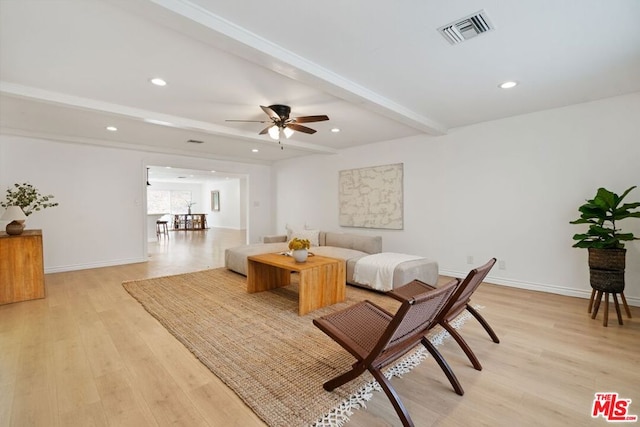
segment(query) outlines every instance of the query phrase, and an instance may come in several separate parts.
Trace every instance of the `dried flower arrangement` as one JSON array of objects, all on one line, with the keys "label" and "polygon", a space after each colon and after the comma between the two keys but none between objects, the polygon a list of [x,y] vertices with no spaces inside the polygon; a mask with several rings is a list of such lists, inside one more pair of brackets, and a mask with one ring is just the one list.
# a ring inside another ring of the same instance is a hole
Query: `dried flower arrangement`
[{"label": "dried flower arrangement", "polygon": [[294,238],[289,242],[288,246],[290,250],[296,250],[307,249],[307,251],[310,247],[310,241],[307,239],[305,239]]}]

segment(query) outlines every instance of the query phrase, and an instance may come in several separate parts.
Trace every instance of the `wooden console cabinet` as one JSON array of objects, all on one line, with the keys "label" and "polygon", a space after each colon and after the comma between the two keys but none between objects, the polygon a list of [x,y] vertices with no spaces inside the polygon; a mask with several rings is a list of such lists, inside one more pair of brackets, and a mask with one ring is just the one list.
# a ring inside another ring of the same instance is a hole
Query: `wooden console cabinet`
[{"label": "wooden console cabinet", "polygon": [[45,297],[42,230],[25,230],[22,234],[15,236],[8,235],[4,231],[0,231],[0,305]]}]

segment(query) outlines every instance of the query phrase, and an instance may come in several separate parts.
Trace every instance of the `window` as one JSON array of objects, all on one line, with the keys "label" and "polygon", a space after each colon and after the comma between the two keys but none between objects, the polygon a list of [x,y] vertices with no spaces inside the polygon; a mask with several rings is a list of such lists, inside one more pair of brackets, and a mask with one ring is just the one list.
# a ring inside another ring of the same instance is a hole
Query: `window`
[{"label": "window", "polygon": [[157,190],[147,189],[147,210],[148,214],[164,214],[169,213],[173,214],[180,213],[187,213],[188,209],[188,205],[192,200],[192,195],[191,191],[175,190]]}]

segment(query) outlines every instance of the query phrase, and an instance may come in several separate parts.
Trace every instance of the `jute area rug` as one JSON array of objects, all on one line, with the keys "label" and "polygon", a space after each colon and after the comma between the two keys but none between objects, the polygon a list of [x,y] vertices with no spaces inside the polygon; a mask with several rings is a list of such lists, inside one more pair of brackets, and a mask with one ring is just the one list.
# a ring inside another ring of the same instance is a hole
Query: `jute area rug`
[{"label": "jute area rug", "polygon": [[[269,425],[286,427],[310,425],[324,426],[345,424],[354,409],[362,406],[379,386],[368,373],[332,392],[325,391],[322,386],[324,382],[350,369],[355,359],[311,323],[314,318],[341,309],[366,298],[395,313],[399,305],[393,298],[347,285],[347,301],[299,316],[297,286],[293,277],[293,285],[272,291],[250,294],[246,293],[246,278],[223,268],[191,273],[122,283],[124,287],[153,316],[206,366],[240,396],[249,407]],[[405,373],[428,355],[422,348],[386,375]],[[432,339],[442,340],[441,334]]]}]

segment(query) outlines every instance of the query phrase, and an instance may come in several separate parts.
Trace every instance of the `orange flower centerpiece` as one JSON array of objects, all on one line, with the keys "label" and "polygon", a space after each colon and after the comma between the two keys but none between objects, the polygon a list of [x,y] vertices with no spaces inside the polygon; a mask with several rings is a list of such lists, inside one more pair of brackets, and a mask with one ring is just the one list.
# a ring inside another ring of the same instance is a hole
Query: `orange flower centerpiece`
[{"label": "orange flower centerpiece", "polygon": [[310,240],[306,239],[293,238],[289,243],[288,246],[292,253],[291,253],[296,262],[305,262],[308,257],[308,250],[310,247]]}]

